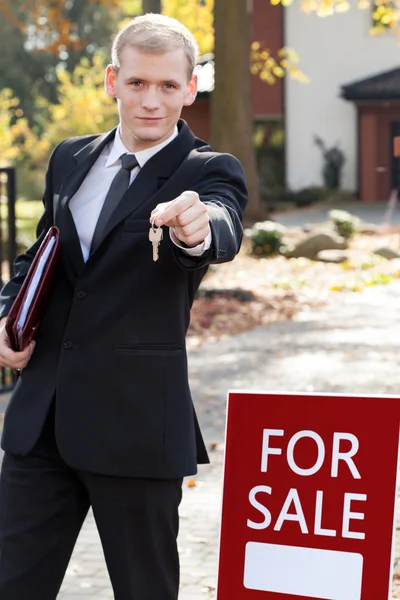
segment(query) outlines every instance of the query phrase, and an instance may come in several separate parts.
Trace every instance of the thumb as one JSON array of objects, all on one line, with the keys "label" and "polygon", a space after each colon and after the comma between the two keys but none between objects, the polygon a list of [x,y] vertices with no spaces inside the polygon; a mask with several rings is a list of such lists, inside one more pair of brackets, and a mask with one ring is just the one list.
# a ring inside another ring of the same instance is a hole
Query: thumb
[{"label": "thumb", "polygon": [[31,341],[29,344],[29,360],[32,355],[35,349],[36,343],[35,341]]}]

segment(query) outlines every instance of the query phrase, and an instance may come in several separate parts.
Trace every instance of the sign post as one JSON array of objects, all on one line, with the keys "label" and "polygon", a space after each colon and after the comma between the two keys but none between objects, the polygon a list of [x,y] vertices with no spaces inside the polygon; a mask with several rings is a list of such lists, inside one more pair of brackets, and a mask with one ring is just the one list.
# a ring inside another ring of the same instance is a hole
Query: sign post
[{"label": "sign post", "polygon": [[395,507],[399,444],[400,400],[394,397],[362,397],[325,394],[230,392],[228,402],[223,506],[222,513],[217,600],[292,600],[296,598],[311,598],[335,600],[386,600],[391,597],[391,583],[394,541]]}]

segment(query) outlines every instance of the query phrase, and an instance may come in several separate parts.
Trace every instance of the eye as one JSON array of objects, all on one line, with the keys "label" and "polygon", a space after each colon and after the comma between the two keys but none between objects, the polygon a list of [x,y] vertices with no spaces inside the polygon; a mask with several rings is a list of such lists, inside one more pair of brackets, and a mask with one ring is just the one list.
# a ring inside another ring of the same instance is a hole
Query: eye
[{"label": "eye", "polygon": [[131,84],[132,86],[137,88],[141,86],[142,84],[142,82],[138,80],[136,81],[132,81]]},{"label": "eye", "polygon": [[176,89],[176,86],[171,83],[166,83],[165,86],[168,89]]}]

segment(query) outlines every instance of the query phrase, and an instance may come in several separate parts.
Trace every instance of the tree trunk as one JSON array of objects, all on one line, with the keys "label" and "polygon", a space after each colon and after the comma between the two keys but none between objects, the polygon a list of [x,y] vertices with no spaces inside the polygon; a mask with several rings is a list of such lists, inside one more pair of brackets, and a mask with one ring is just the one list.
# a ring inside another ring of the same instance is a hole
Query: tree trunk
[{"label": "tree trunk", "polygon": [[148,13],[161,13],[161,0],[142,0],[143,14]]},{"label": "tree trunk", "polygon": [[239,159],[245,170],[249,194],[249,200],[245,214],[246,220],[256,220],[265,217],[265,211],[260,201],[255,153],[253,142],[253,119],[250,62],[249,58],[251,39],[251,0],[216,0],[214,11],[215,43],[215,88],[212,93],[211,116],[211,144],[213,150],[231,153]]}]

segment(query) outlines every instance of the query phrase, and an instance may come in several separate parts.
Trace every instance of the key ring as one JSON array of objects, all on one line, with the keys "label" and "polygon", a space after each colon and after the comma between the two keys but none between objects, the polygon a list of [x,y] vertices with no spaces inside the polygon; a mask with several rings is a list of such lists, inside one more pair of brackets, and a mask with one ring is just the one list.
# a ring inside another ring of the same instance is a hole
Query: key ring
[{"label": "key ring", "polygon": [[155,226],[155,221],[157,217],[153,217],[151,220],[151,226],[153,230],[153,231],[157,231],[162,227],[160,226]]}]

